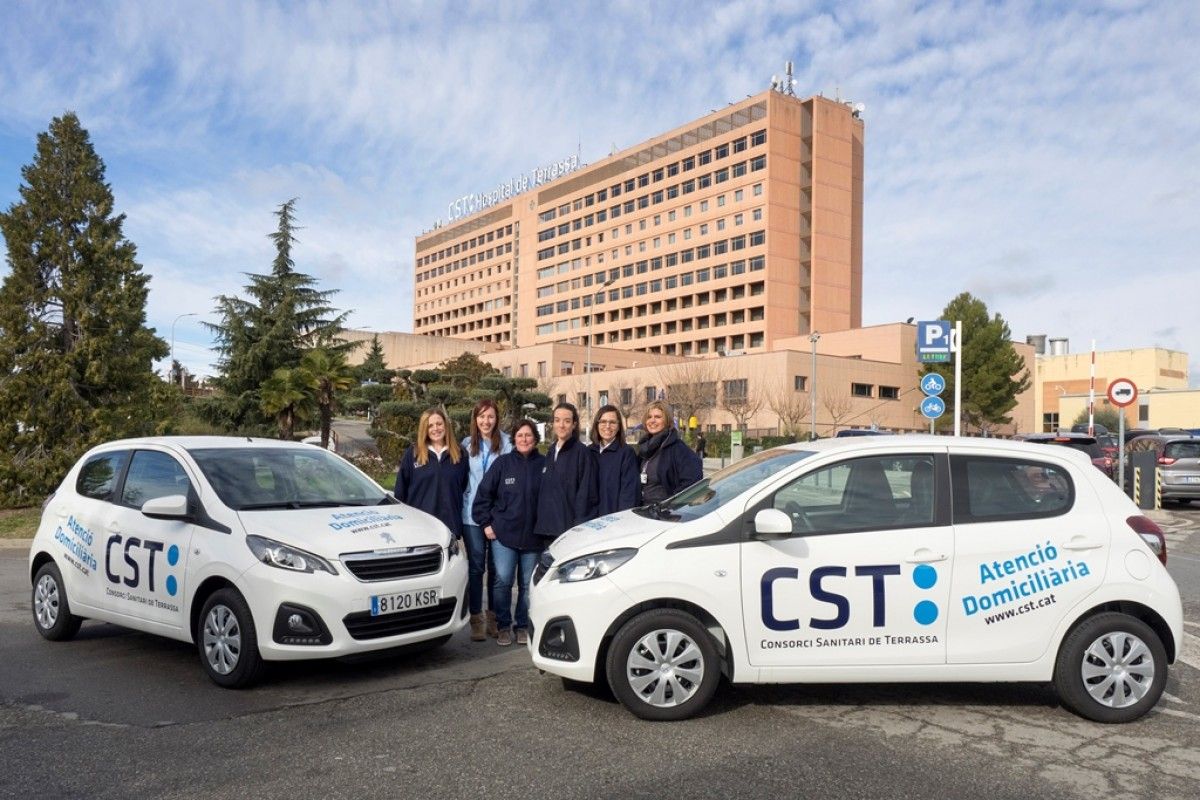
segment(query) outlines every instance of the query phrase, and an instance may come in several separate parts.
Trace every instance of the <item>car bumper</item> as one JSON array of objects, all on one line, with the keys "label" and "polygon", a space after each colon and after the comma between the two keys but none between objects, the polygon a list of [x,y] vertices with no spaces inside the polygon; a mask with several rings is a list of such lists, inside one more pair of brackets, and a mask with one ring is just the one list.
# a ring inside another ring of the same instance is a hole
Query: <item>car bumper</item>
[{"label": "car bumper", "polygon": [[[255,625],[260,653],[265,660],[292,660],[326,658],[376,651],[430,640],[456,632],[467,624],[466,603],[467,562],[465,557],[454,556],[437,573],[391,581],[361,582],[338,564],[339,575],[295,573],[261,564],[254,566],[239,578],[237,585],[250,606]],[[326,644],[288,644],[278,641],[277,623],[281,605],[311,612],[318,617],[328,635]],[[441,604],[429,608],[370,617],[371,597],[438,588]]]},{"label": "car bumper", "polygon": [[1193,499],[1200,498],[1200,483],[1180,483],[1168,482],[1164,480],[1161,486],[1161,495],[1163,499]]},{"label": "car bumper", "polygon": [[[576,681],[591,682],[597,673],[596,660],[605,635],[614,621],[633,605],[631,599],[607,577],[573,583],[562,583],[544,578],[530,589],[530,618],[533,634],[530,638],[529,649],[535,668]],[[566,647],[552,643],[550,638],[568,630],[573,634],[575,640]]]}]

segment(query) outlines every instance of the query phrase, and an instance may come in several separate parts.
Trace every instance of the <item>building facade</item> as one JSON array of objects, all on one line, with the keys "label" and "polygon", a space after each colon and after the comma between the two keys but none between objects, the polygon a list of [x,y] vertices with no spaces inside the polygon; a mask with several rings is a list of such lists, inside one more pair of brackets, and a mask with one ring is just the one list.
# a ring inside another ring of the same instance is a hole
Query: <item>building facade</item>
[{"label": "building facade", "polygon": [[804,100],[769,90],[590,165],[495,203],[511,186],[488,197],[492,205],[416,238],[414,332],[519,347],[570,340],[602,347],[666,355],[713,357],[728,353],[769,352],[778,340],[818,331],[861,327],[862,274],[863,124],[847,104],[819,97]]}]

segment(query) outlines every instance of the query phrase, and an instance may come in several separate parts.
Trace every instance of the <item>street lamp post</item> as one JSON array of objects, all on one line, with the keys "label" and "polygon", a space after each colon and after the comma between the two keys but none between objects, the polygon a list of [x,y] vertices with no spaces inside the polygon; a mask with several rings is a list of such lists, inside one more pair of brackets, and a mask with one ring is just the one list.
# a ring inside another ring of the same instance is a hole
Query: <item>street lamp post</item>
[{"label": "street lamp post", "polygon": [[816,376],[817,354],[816,347],[820,337],[819,332],[813,331],[809,337],[811,345],[812,357],[812,364],[810,378],[810,402],[811,406],[810,413],[811,417],[810,422],[810,440],[816,440]]},{"label": "street lamp post", "polygon": [[[172,367],[176,364],[175,354],[175,326],[178,321],[185,317],[198,316],[200,312],[188,312],[177,316],[172,322],[171,331],[171,355]],[[184,372],[181,365],[179,379],[181,389],[186,389],[184,377]]]},{"label": "street lamp post", "polygon": [[585,424],[589,426],[592,419],[592,379],[591,350],[592,336],[590,332],[590,322],[594,312],[595,304],[595,297],[602,296],[604,291],[615,282],[616,277],[611,277],[603,283],[600,289],[593,298],[592,312],[588,316],[589,322],[588,329],[585,333],[586,338],[585,361],[584,367],[586,374],[586,403]]}]

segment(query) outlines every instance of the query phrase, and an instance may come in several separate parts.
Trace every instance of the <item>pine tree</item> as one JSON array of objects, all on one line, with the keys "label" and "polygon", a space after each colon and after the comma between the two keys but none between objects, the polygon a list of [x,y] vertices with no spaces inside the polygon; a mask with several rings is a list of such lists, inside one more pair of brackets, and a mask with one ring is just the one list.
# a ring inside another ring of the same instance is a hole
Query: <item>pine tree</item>
[{"label": "pine tree", "polygon": [[338,290],[318,290],[316,278],[295,270],[291,247],[297,242],[293,199],[282,204],[275,213],[279,221],[276,231],[269,235],[275,246],[276,254],[270,274],[246,274],[250,282],[243,288],[247,297],[218,296],[216,312],[222,321],[208,325],[216,340],[218,376],[213,381],[221,393],[207,408],[208,415],[231,430],[246,432],[264,432],[274,427],[275,420],[261,408],[262,385],[279,370],[297,367],[305,350],[321,347],[338,352],[347,351],[354,344],[335,340],[349,312],[338,313],[328,303]]},{"label": "pine tree", "polygon": [[124,214],[113,214],[114,198],[105,178],[105,167],[75,114],[69,113],[52,120],[48,130],[38,136],[35,159],[22,169],[21,199],[0,216],[10,270],[0,289],[0,459],[0,503],[13,504],[35,502],[54,487],[74,461],[90,446],[110,439],[153,432],[156,418],[153,361],[168,354],[167,344],[144,324],[148,279],[136,260],[136,248],[122,233]]},{"label": "pine tree", "polygon": [[[990,317],[986,304],[965,291],[950,301],[944,309],[941,320],[962,321],[962,396],[964,424],[983,431],[1012,422],[1007,413],[1017,405],[1017,396],[1031,387],[1030,374],[1023,360],[1012,345],[1010,328],[999,314]],[[953,425],[954,364],[926,365],[923,374],[936,371],[946,379],[946,388],[942,395],[947,404],[947,413],[937,421],[941,427]]]},{"label": "pine tree", "polygon": [[361,382],[390,383],[395,376],[396,371],[388,368],[386,362],[382,345],[377,334],[372,337],[369,348],[362,363],[354,368],[355,377]]}]

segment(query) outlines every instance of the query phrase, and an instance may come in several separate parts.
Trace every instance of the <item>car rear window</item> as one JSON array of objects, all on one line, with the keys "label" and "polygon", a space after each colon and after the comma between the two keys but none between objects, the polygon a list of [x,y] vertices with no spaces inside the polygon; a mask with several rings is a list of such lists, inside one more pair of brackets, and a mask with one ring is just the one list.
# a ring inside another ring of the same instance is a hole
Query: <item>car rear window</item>
[{"label": "car rear window", "polygon": [[1189,441],[1170,442],[1165,445],[1164,452],[1164,456],[1168,458],[1181,459],[1193,459],[1200,458],[1200,439]]},{"label": "car rear window", "polygon": [[1043,518],[1065,514],[1073,506],[1074,490],[1073,483],[1067,471],[1055,465],[1033,460],[979,456],[953,455],[951,459],[954,523],[964,523]]}]

